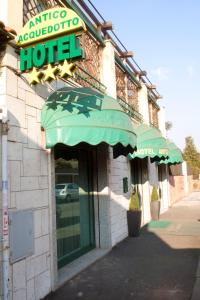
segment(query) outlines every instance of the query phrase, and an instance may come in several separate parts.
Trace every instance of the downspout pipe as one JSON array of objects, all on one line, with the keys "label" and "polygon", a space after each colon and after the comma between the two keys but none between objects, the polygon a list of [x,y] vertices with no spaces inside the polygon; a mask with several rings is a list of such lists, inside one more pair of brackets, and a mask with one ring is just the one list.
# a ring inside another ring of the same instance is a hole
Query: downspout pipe
[{"label": "downspout pipe", "polygon": [[1,169],[2,177],[2,230],[2,235],[3,255],[3,300],[8,300],[9,298],[9,236],[8,203],[8,130],[7,115],[7,111],[8,110],[4,109],[3,116],[1,121],[2,131],[2,137],[1,135],[2,143],[2,171]]}]

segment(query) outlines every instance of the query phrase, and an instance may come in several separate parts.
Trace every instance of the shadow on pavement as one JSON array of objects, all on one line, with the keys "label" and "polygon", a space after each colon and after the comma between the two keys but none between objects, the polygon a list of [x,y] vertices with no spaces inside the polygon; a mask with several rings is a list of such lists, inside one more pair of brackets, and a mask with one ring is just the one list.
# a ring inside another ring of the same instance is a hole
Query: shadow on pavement
[{"label": "shadow on pavement", "polygon": [[[161,225],[156,226],[151,223],[147,226],[144,226],[141,231],[141,235],[137,238],[128,238],[123,241],[113,248],[109,254],[92,265],[72,279],[55,292],[45,298],[46,300],[61,299],[71,300],[75,299],[94,300],[134,299],[163,300],[173,299],[178,300],[189,300],[191,297],[195,276],[199,253],[199,238],[195,244],[195,239],[190,243],[193,248],[184,248],[188,241],[188,236],[168,235],[166,229],[170,226],[170,222],[166,221]],[[171,243],[173,247],[169,246]]]}]

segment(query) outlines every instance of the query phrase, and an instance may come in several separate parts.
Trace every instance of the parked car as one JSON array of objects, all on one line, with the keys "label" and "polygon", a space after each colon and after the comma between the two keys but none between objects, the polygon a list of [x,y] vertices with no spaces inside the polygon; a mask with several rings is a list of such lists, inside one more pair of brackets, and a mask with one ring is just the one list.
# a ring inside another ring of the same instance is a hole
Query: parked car
[{"label": "parked car", "polygon": [[58,183],[60,184],[56,184],[55,194],[56,196],[56,200],[60,202],[70,202],[74,200],[77,200],[79,195],[79,188],[77,184],[73,183]]}]

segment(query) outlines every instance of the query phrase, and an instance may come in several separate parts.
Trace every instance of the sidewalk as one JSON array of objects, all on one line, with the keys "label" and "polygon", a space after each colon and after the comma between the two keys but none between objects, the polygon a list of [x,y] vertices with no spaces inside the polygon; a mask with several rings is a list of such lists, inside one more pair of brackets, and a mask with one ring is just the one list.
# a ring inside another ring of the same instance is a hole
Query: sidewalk
[{"label": "sidewalk", "polygon": [[[160,222],[151,222],[146,226],[142,230],[141,236],[137,238],[128,238],[116,246],[110,253],[100,260],[95,263],[68,282],[58,290],[45,298],[47,300],[70,300],[74,299],[89,300],[122,300],[126,299],[143,300],[187,300],[191,299],[193,289],[196,278],[196,273],[200,251],[200,192],[194,192],[188,197],[179,202],[172,208],[161,216]],[[200,293],[198,298],[194,299],[200,299]]]}]

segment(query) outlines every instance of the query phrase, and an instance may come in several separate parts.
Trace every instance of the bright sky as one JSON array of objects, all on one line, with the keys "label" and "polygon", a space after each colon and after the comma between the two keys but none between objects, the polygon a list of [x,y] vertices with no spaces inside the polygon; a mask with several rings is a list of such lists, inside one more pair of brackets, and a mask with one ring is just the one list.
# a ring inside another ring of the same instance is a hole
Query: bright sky
[{"label": "bright sky", "polygon": [[168,137],[174,141],[181,149],[185,146],[185,136],[193,136],[196,147],[200,150],[200,49],[200,0],[125,0],[121,1],[111,0],[92,0],[93,3],[107,21],[112,21],[114,26],[114,30],[127,49],[134,52],[134,58],[143,70],[147,71],[149,79],[157,86],[157,90],[164,98],[158,102],[161,106],[165,106],[166,110],[166,120],[171,121],[173,125],[172,129],[168,133]]}]

